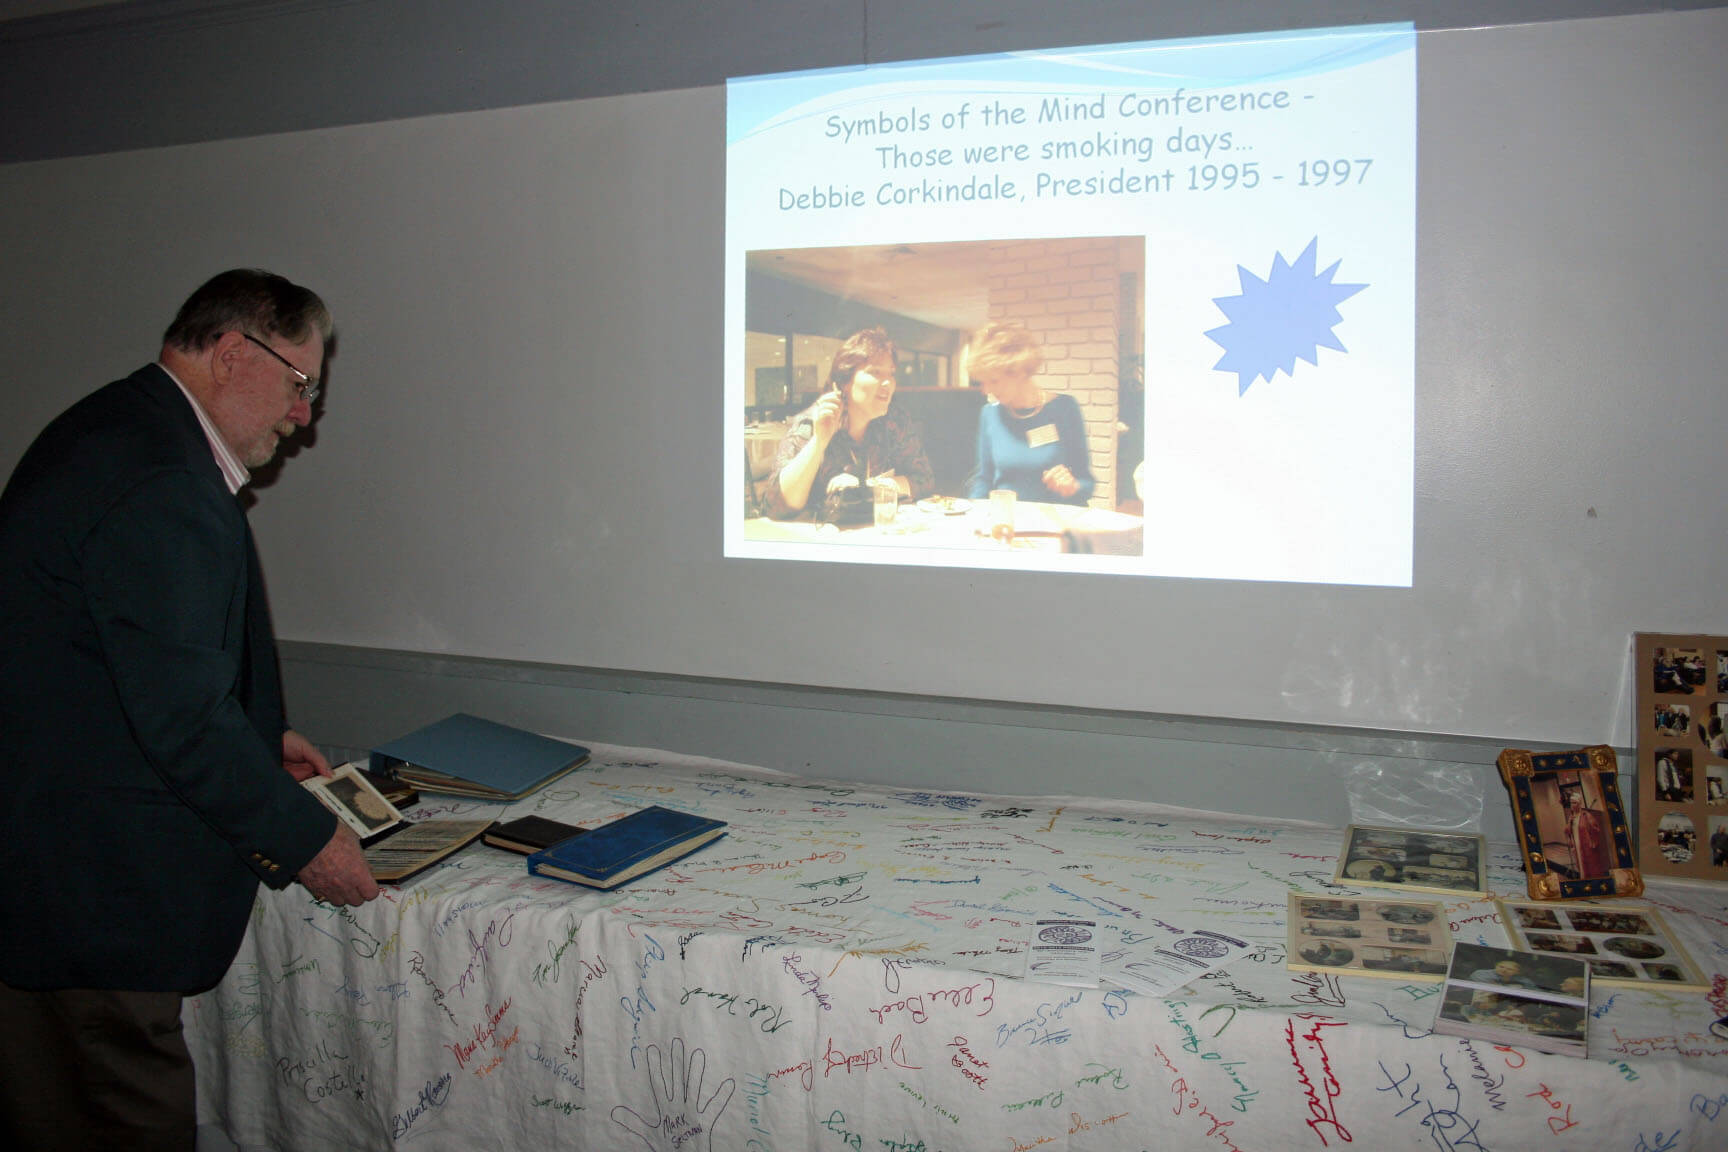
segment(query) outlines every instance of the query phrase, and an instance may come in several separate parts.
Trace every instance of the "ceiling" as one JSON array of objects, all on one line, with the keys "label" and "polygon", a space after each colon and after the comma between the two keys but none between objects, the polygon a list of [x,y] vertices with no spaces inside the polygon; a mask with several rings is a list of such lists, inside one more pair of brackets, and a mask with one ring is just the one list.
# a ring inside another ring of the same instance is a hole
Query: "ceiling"
[{"label": "ceiling", "polygon": [[0,165],[599,97],[719,86],[731,77],[1048,47],[1408,20],[1423,31],[1723,6],[1728,0],[1230,0],[1115,0],[1067,5],[1038,0],[954,0],[917,4],[896,0],[534,0],[488,3],[401,0],[0,0]]},{"label": "ceiling", "polygon": [[852,300],[941,327],[967,332],[983,326],[988,320],[988,245],[983,243],[934,243],[864,247],[779,250],[748,254],[751,269],[819,289],[841,299]]}]

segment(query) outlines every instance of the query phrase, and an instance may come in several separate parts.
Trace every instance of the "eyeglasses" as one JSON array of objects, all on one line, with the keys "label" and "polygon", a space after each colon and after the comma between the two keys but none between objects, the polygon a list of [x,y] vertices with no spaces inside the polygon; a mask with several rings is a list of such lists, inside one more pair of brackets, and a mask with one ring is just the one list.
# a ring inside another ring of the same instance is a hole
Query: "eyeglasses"
[{"label": "eyeglasses", "polygon": [[321,391],[321,382],[317,379],[309,376],[294,365],[264,342],[248,333],[242,332],[243,337],[268,353],[286,367],[299,380],[295,386],[300,398],[310,404],[316,400]]}]

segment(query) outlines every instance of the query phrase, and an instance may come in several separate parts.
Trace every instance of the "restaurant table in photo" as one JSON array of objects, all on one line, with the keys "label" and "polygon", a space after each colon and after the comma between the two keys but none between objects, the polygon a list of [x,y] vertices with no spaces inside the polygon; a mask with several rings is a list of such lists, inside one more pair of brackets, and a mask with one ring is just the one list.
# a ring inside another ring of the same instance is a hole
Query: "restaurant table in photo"
[{"label": "restaurant table in photo", "polygon": [[1022,550],[1120,556],[1141,556],[1145,540],[1142,517],[1110,509],[1056,503],[1017,501],[1012,513],[1012,533],[997,531],[988,500],[937,496],[918,501],[902,501],[891,524],[844,527],[805,520],[746,519],[742,535],[748,541],[864,545],[893,548],[960,549],[979,552],[1008,553]]}]

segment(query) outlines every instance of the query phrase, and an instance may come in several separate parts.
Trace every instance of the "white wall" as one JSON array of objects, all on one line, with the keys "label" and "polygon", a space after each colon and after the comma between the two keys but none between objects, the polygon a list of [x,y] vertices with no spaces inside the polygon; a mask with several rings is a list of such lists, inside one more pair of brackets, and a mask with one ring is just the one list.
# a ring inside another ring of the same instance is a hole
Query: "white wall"
[{"label": "white wall", "polygon": [[[337,311],[340,342],[315,443],[293,457],[254,511],[281,635],[294,639],[569,665],[1155,713],[1489,737],[1512,743],[1627,742],[1628,639],[1633,630],[1728,631],[1728,514],[1720,495],[1728,274],[1721,214],[1728,197],[1723,58],[1728,12],[1713,10],[1421,34],[1416,579],[1410,591],[727,562],[718,553],[722,90],[657,92],[0,167],[0,379],[0,469],[8,470],[40,424],[82,392],[147,360],[175,304],[206,275],[233,264],[266,265],[320,289]],[[1014,624],[1048,608],[1060,625],[1029,633]]]}]

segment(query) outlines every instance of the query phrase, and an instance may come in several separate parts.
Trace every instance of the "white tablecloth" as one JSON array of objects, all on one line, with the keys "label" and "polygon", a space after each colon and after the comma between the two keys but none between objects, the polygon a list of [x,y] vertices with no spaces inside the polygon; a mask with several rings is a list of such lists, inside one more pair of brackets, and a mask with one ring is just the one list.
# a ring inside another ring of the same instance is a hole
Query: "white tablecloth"
[{"label": "white tablecloth", "polygon": [[[227,979],[185,1008],[203,1122],[221,1123],[237,1143],[286,1149],[820,1149],[1333,1149],[1728,1148],[1728,1041],[1710,1028],[1728,1009],[1728,902],[1720,889],[1653,884],[1653,899],[1714,983],[1710,992],[1605,988],[1594,997],[1588,1061],[1430,1035],[1439,984],[1295,973],[1284,967],[1287,892],[1327,891],[1340,838],[1334,829],[1112,801],[975,796],[817,781],[686,756],[597,745],[591,766],[506,809],[428,796],[411,816],[541,814],[592,825],[652,802],[730,820],[729,835],[681,863],[610,894],[528,876],[522,858],[476,844],[404,889],[354,911],[318,905],[300,888],[261,894],[249,935]],[[1031,920],[1056,912],[1097,920],[1107,945],[1154,938],[1170,926],[1214,928],[1252,941],[1254,954],[1166,999],[1021,981]],[[1457,939],[1505,944],[1488,900],[1445,900]],[[1492,885],[1499,895],[1524,895],[1511,846],[1493,852]]]}]

